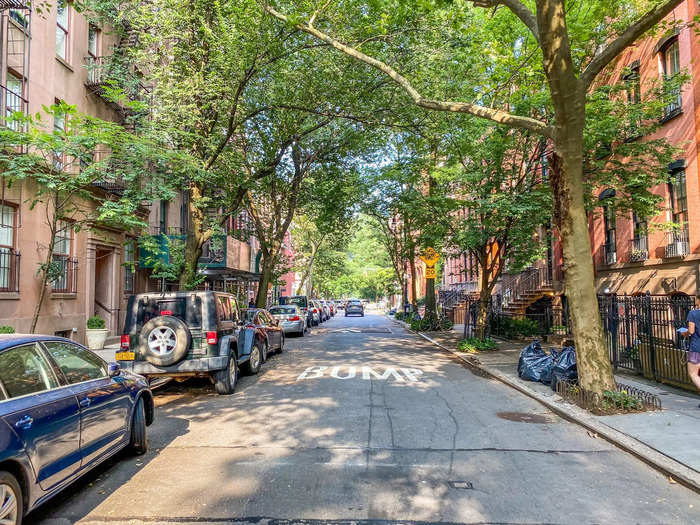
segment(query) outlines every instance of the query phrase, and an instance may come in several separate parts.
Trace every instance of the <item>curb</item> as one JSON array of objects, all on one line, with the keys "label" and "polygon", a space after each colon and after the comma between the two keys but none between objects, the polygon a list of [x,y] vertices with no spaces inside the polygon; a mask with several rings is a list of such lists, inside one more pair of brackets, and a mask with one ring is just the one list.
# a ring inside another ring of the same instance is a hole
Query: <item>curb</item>
[{"label": "curb", "polygon": [[[409,326],[401,321],[393,320],[409,331],[421,337],[427,341],[456,356],[471,368],[475,369],[537,401],[564,419],[574,423],[601,437],[615,446],[631,454],[653,468],[671,478],[680,484],[700,494],[700,473],[634,438],[610,427],[604,423],[594,418],[582,409],[574,405],[563,406],[554,402],[546,396],[514,381],[506,375],[483,365],[475,359],[467,357],[456,351],[446,347],[422,333],[411,330]],[[562,399],[556,393],[553,399]]]}]

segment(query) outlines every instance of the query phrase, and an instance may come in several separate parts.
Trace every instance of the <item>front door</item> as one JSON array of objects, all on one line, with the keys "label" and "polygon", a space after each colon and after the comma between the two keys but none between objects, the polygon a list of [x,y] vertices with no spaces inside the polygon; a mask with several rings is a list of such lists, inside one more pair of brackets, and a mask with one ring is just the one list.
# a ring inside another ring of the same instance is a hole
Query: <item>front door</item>
[{"label": "front door", "polygon": [[28,344],[6,350],[0,353],[0,388],[7,404],[3,410],[9,414],[3,418],[23,443],[42,490],[49,490],[65,480],[78,470],[81,462],[80,447],[80,411],[76,397],[69,387],[61,386],[53,369],[38,345]]},{"label": "front door", "polygon": [[120,447],[128,437],[129,422],[131,402],[129,393],[123,382],[123,378],[118,376],[114,378],[108,376],[106,363],[93,353],[76,344],[63,341],[53,341],[45,343],[49,354],[59,367],[77,398],[81,413],[81,433],[80,444],[83,467]]}]

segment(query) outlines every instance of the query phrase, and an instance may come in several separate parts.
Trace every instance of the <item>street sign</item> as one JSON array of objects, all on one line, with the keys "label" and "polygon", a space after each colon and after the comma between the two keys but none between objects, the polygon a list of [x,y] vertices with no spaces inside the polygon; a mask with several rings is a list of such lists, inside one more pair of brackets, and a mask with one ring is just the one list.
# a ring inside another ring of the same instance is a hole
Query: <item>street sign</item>
[{"label": "street sign", "polygon": [[426,279],[436,279],[436,271],[434,267],[428,267],[427,266],[425,275]]},{"label": "street sign", "polygon": [[420,256],[421,260],[429,267],[433,267],[438,260],[439,260],[440,256],[433,247],[427,247],[424,251]]}]

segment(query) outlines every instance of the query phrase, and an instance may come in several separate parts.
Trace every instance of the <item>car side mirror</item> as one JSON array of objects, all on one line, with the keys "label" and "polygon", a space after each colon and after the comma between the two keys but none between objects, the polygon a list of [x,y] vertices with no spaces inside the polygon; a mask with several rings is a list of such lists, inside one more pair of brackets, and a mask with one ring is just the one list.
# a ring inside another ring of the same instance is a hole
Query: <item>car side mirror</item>
[{"label": "car side mirror", "polygon": [[108,364],[108,374],[111,378],[115,377],[119,375],[121,371],[121,368],[119,364],[114,362]]}]

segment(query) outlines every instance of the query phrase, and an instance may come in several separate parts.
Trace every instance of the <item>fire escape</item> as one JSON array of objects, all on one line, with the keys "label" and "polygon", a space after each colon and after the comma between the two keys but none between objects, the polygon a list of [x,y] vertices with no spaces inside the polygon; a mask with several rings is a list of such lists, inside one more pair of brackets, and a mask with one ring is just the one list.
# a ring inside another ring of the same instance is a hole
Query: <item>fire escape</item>
[{"label": "fire escape", "polygon": [[[28,115],[28,93],[31,22],[31,11],[26,1],[16,0],[0,0],[0,125],[17,131],[21,130],[24,124],[10,117],[17,114]],[[22,226],[21,204],[23,200],[21,183],[8,188],[4,175],[0,175],[0,292],[19,292],[20,253],[13,241],[17,238],[16,230]],[[17,154],[24,152],[18,149]]]}]

